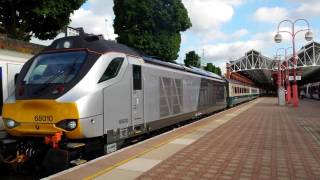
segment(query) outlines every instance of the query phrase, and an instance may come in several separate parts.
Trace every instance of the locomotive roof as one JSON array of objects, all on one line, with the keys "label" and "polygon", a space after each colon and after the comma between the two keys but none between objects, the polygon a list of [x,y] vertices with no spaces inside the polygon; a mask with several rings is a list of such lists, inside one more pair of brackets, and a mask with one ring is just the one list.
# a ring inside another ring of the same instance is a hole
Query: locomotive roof
[{"label": "locomotive roof", "polygon": [[122,44],[110,40],[106,40],[100,35],[83,34],[79,36],[71,36],[58,39],[54,41],[51,45],[46,48],[43,52],[62,49],[68,48],[71,49],[88,49],[102,54],[109,52],[118,52],[143,58],[146,63],[150,63],[166,67],[196,74],[216,79],[223,80],[222,77],[215,74],[198,68],[192,67],[187,67],[183,65],[162,61],[154,58],[148,57],[142,52],[139,51]]},{"label": "locomotive roof", "polygon": [[[58,39],[54,41],[51,45],[47,47],[44,51],[48,51],[61,49],[65,48],[76,49],[82,48],[97,52],[103,54],[103,53],[112,52],[117,52],[124,53],[130,55],[136,56],[140,56],[140,53],[139,53],[135,50],[125,45],[116,42],[111,40],[105,40],[102,36],[98,35],[93,35],[85,34],[87,35],[77,36],[71,36]],[[70,43],[70,46],[66,47],[64,43]]]},{"label": "locomotive roof", "polygon": [[220,80],[224,80],[219,75],[203,70],[199,68],[193,67],[187,67],[183,65],[167,62],[152,58],[148,57],[143,57],[144,61],[147,63],[155,64],[158,65],[166,67],[183,71],[208,77]]}]

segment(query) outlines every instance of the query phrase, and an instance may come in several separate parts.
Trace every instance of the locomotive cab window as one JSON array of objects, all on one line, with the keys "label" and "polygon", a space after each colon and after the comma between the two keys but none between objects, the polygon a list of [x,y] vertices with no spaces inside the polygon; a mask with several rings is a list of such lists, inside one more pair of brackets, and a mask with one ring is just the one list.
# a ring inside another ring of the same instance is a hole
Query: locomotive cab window
[{"label": "locomotive cab window", "polygon": [[60,53],[42,54],[35,58],[24,79],[25,84],[39,84],[60,83],[67,83],[74,79],[80,70],[81,67],[85,60],[86,56],[86,52],[82,51],[76,52],[66,52]]},{"label": "locomotive cab window", "polygon": [[133,65],[133,90],[141,90],[142,88],[142,83],[141,70],[141,66],[137,65]]},{"label": "locomotive cab window", "polygon": [[99,83],[113,78],[117,76],[123,63],[124,59],[125,58],[116,58],[112,60],[108,66],[106,70],[102,76],[99,81]]}]

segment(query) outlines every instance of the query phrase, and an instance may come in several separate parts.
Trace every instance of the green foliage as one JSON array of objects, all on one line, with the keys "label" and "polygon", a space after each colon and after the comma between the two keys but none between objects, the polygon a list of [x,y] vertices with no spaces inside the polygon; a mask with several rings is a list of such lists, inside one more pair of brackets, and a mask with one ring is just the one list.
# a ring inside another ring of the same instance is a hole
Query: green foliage
[{"label": "green foliage", "polygon": [[60,30],[68,25],[70,21],[70,14],[75,10],[79,8],[86,0],[0,0],[0,32],[5,33],[10,37],[16,39],[28,41],[31,37],[33,35],[43,40],[48,39],[54,38]]},{"label": "green foliage", "polygon": [[185,65],[189,67],[191,66],[200,68],[201,66],[200,56],[194,51],[188,51],[190,52],[186,53],[186,56],[184,61]]},{"label": "green foliage", "polygon": [[187,11],[181,1],[182,0],[114,0],[114,7],[113,7],[115,15],[114,25],[115,34],[118,34],[117,41],[142,51],[148,55],[155,56],[163,60],[172,62],[177,59],[181,41],[181,37],[180,32],[186,30],[191,27],[191,23]]},{"label": "green foliage", "polygon": [[221,71],[220,67],[216,66],[211,63],[207,63],[207,65],[203,68],[207,71],[212,72],[221,76]]}]

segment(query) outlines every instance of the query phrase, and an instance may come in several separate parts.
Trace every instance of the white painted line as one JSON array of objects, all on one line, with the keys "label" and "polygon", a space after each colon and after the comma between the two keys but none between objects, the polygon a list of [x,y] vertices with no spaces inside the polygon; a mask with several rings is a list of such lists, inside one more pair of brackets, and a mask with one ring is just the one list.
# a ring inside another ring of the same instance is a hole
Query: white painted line
[{"label": "white painted line", "polygon": [[133,171],[145,172],[149,170],[161,162],[162,160],[147,159],[143,158],[136,158],[118,167],[117,168],[117,169]]},{"label": "white painted line", "polygon": [[216,128],[202,128],[200,129],[199,130],[199,131],[208,132],[210,132],[214,129]]},{"label": "white painted line", "polygon": [[229,113],[224,116],[230,116],[234,117],[239,115],[241,113]]},{"label": "white painted line", "polygon": [[228,121],[234,117],[235,116],[230,116],[232,117],[229,116],[227,117],[223,117],[219,119],[213,121],[209,124],[214,124],[216,122],[223,122]]},{"label": "white painted line", "polygon": [[172,144],[189,145],[191,144],[196,140],[192,139],[182,138],[177,138],[179,139],[176,139],[170,142]]}]

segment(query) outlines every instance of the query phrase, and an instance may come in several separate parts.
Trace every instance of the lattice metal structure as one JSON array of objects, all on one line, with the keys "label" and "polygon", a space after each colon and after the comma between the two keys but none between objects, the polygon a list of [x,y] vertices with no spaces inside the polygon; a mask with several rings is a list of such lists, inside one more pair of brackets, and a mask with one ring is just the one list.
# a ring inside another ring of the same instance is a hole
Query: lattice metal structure
[{"label": "lattice metal structure", "polygon": [[[300,49],[297,54],[298,54],[298,60],[297,65],[298,67],[315,66],[320,66],[320,44],[316,42],[311,42]],[[290,64],[290,67],[293,67],[293,64]]]},{"label": "lattice metal structure", "polygon": [[272,68],[272,64],[273,60],[265,56],[261,55],[261,53],[255,50],[250,50],[252,51],[247,52],[245,56],[235,61],[231,61],[231,67],[230,67],[233,73],[234,72],[243,71],[261,69],[269,70]]},{"label": "lattice metal structure", "polygon": [[268,86],[273,84],[272,74],[270,70],[272,70],[273,65],[273,61],[272,59],[262,55],[261,53],[255,50],[252,50],[248,52],[244,56],[237,60],[233,61],[230,62],[230,68],[231,72],[238,72],[244,75],[254,81],[255,83]]},{"label": "lattice metal structure", "polygon": [[[246,76],[254,81],[258,84],[267,85],[273,85],[272,72],[278,71],[278,65],[279,61],[262,55],[261,53],[255,50],[248,51],[243,57],[234,61],[230,61],[230,68],[231,72],[238,72]],[[302,75],[302,79],[308,79],[311,75],[311,78],[317,78],[313,76],[316,72],[320,74],[320,43],[316,42],[311,42],[301,48],[297,53],[297,67]],[[293,58],[291,55],[289,62],[289,70],[294,68]],[[282,63],[282,69],[284,67]],[[284,63],[284,61],[281,62]]]},{"label": "lattice metal structure", "polygon": [[[302,81],[300,82],[307,82],[313,79],[316,81],[320,81],[320,77],[319,77],[314,74],[320,74],[320,44],[316,42],[311,42],[304,46],[297,52],[297,57],[296,55],[297,61],[297,67],[298,71],[302,76]],[[293,57],[294,56],[289,56],[289,67],[287,67],[291,70],[294,68]],[[278,64],[275,60],[272,68],[273,72],[278,70]],[[284,61],[282,61],[282,69],[285,68],[284,65]]]},{"label": "lattice metal structure", "polygon": [[[316,42],[311,42],[300,49],[297,54],[298,58],[297,65],[298,68],[301,68],[302,74],[302,78],[303,80],[307,80],[311,78],[316,79],[314,78],[319,78],[319,76],[314,76],[315,72],[316,73],[320,74],[320,44]],[[293,64],[291,62],[289,68],[293,68]]]}]

